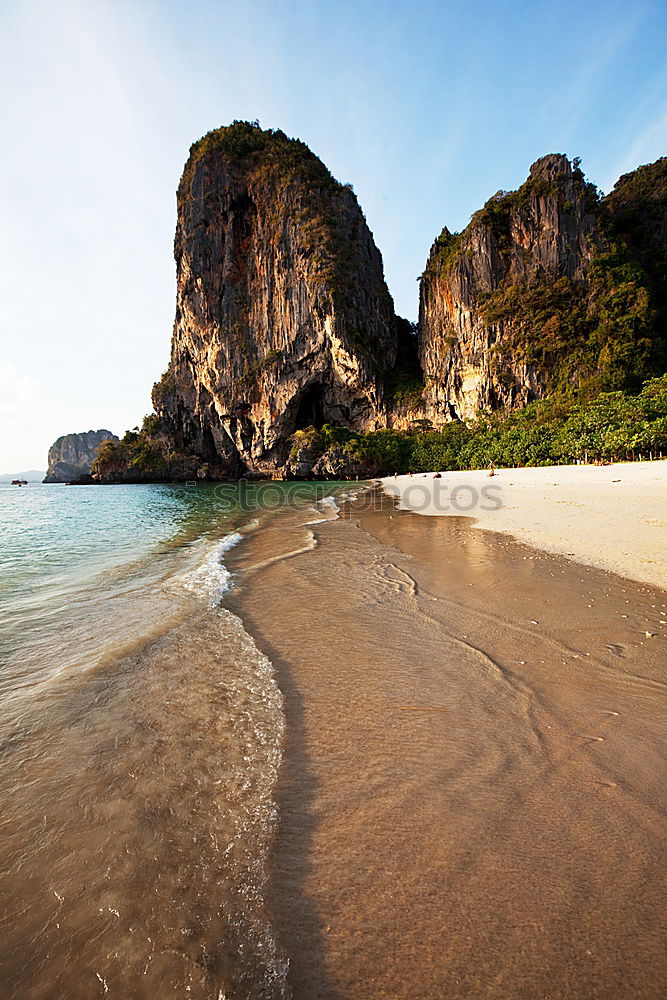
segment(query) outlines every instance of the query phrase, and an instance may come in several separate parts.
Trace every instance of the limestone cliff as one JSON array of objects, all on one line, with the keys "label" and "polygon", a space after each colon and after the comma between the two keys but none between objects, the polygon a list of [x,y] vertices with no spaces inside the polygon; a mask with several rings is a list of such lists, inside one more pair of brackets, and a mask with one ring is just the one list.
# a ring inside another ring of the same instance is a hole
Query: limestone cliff
[{"label": "limestone cliff", "polygon": [[117,437],[107,430],[101,429],[96,431],[92,430],[85,432],[69,434],[59,437],[49,450],[48,457],[48,469],[43,483],[64,483],[90,473],[93,462],[97,456],[98,449],[102,443],[108,440],[118,441]]},{"label": "limestone cliff", "polygon": [[426,413],[435,423],[454,418],[470,420],[482,409],[512,409],[561,388],[618,389],[650,375],[654,316],[647,276],[615,234],[608,210],[593,185],[586,182],[576,160],[571,164],[564,155],[551,154],[534,163],[527,180],[517,192],[499,192],[476,214],[462,234],[453,235],[445,228],[433,246],[420,285],[420,355],[426,381]]},{"label": "limestone cliff", "polygon": [[384,281],[382,260],[351,187],[338,183],[315,155],[300,141],[242,122],[212,132],[193,145],[178,190],[178,213],[175,246],[177,273],[177,302],[170,367],[154,391],[154,406],[177,451],[202,457],[214,475],[271,474],[283,466],[289,452],[289,438],[297,429],[326,422],[366,430],[387,424],[382,377],[396,356],[397,328],[392,301]]}]

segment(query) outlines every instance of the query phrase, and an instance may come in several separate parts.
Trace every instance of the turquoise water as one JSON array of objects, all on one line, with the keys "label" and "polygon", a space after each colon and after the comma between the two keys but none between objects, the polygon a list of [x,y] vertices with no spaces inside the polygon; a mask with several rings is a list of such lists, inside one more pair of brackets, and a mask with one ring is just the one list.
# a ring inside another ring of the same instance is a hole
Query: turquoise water
[{"label": "turquoise water", "polygon": [[[281,698],[271,664],[223,600],[234,582],[224,562],[228,551],[272,522],[271,538],[302,538],[306,548],[313,542],[308,522],[335,516],[335,503],[325,498],[348,487],[334,484],[199,485],[195,486],[0,486],[0,901],[4,938],[0,974],[5,996],[50,998],[129,997],[284,998],[287,958],[279,953],[263,904],[267,852],[275,822],[273,789],[281,757],[284,723]],[[270,558],[282,558],[274,541]]]},{"label": "turquoise water", "polygon": [[95,662],[124,638],[128,643],[152,632],[163,620],[187,607],[185,589],[195,594],[197,587],[170,587],[182,574],[200,565],[200,597],[205,598],[212,585],[206,574],[206,556],[213,541],[289,506],[308,507],[318,498],[341,489],[340,484],[239,484],[93,486],[68,488],[60,485],[0,486],[0,715],[2,697],[68,668],[72,669]]},{"label": "turquoise water", "polygon": [[126,639],[137,638],[156,627],[147,616],[173,613],[173,595],[159,592],[166,580],[188,565],[188,556],[197,559],[197,553],[188,553],[241,524],[246,514],[238,506],[238,491],[221,501],[212,485],[193,488],[174,486],[69,487],[36,485],[22,488],[0,486],[0,695],[15,693],[17,689],[47,678],[68,667],[95,662],[110,646],[117,646],[120,631]]}]

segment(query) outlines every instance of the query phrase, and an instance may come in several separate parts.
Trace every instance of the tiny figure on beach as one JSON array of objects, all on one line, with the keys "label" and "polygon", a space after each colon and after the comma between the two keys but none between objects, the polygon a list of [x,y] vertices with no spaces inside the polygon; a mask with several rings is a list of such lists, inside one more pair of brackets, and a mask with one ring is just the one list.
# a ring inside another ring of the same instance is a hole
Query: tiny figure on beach
[{"label": "tiny figure on beach", "polygon": [[442,478],[441,473],[437,472],[436,472],[433,477],[434,479],[438,479]]},{"label": "tiny figure on beach", "polygon": [[492,462],[490,466],[490,470],[488,474],[488,477],[492,477],[496,475],[495,468],[495,464]]}]

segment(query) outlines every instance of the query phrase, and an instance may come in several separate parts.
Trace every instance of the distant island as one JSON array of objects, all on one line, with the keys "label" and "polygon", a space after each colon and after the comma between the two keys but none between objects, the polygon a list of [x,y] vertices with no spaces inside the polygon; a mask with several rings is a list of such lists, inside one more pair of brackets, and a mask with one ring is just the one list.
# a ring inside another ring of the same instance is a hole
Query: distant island
[{"label": "distant island", "polygon": [[97,456],[100,445],[108,441],[118,442],[118,437],[106,429],[76,433],[71,433],[59,437],[49,450],[48,459],[48,471],[43,479],[44,483],[66,483],[84,476],[90,475],[93,462]]},{"label": "distant island", "polygon": [[384,278],[382,259],[351,186],[339,183],[303,142],[245,121],[209,133],[193,145],[179,185],[176,235],[177,303],[170,365],[153,390],[154,411],[140,427],[101,445],[92,473],[102,483],[253,477],[284,478],[344,478],[438,467],[465,468],[492,462],[521,465],[564,461],[630,459],[667,450],[667,157],[622,176],[607,197],[585,179],[579,161],[554,152],[539,159],[518,191],[495,193],[460,234],[441,228],[420,279],[419,323],[415,325],[397,316]]}]

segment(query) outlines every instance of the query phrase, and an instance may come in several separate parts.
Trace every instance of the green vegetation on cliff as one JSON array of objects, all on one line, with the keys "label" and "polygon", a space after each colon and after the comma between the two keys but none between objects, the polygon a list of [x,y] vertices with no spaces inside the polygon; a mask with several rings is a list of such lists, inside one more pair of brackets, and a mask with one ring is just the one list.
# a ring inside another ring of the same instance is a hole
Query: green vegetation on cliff
[{"label": "green vegetation on cliff", "polygon": [[482,314],[488,324],[506,321],[513,334],[495,346],[499,362],[506,358],[518,359],[537,366],[544,372],[547,393],[570,393],[575,387],[590,398],[602,390],[637,389],[655,370],[655,327],[656,313],[647,276],[620,241],[609,241],[607,250],[593,255],[586,283],[563,276],[551,284],[542,281],[505,283],[486,297],[481,305]]},{"label": "green vegetation on cliff", "polygon": [[93,476],[101,482],[158,482],[181,481],[187,479],[206,479],[209,469],[194,456],[186,456],[174,450],[168,437],[164,434],[160,418],[154,413],[145,417],[141,428],[137,427],[126,432],[120,441],[107,441],[99,448],[97,457],[92,466]]},{"label": "green vegetation on cliff", "polygon": [[621,177],[605,201],[611,217],[611,223],[617,238],[623,242],[648,276],[657,310],[656,325],[658,335],[654,349],[657,365],[662,368],[667,367],[667,156],[651,164],[641,166],[636,170]]},{"label": "green vegetation on cliff", "polygon": [[333,176],[324,164],[302,140],[288,137],[281,129],[262,129],[257,122],[235,120],[231,125],[212,130],[191,145],[189,158],[184,169],[179,188],[179,194],[186,194],[185,189],[192,180],[197,166],[209,153],[221,153],[232,163],[240,168],[254,172],[257,179],[268,176],[285,184],[296,182],[321,191],[334,192],[344,187]]},{"label": "green vegetation on cliff", "polygon": [[578,461],[621,461],[667,454],[667,375],[647,381],[637,395],[632,396],[619,391],[602,393],[589,403],[555,398],[538,401],[510,415],[485,414],[471,426],[458,421],[447,424],[440,430],[416,430],[403,432],[385,429],[361,435],[342,428],[325,427],[318,431],[312,428],[302,432],[298,444],[307,439],[312,451],[321,455],[334,445],[342,446],[351,467],[365,467],[367,475],[484,468],[493,463],[498,466],[539,466],[574,463]]},{"label": "green vegetation on cliff", "polygon": [[501,253],[509,251],[512,218],[526,209],[534,199],[553,199],[562,213],[569,216],[575,208],[575,199],[586,212],[595,212],[599,204],[599,194],[596,186],[587,180],[580,168],[580,158],[575,158],[571,163],[572,173],[560,172],[548,177],[539,173],[530,175],[524,183],[515,191],[499,191],[486,202],[484,207],[473,215],[470,223],[470,227],[485,226],[490,230],[496,239],[498,248]]},{"label": "green vegetation on cliff", "polygon": [[433,244],[426,267],[425,273],[430,273],[436,275],[446,274],[452,264],[456,259],[461,246],[463,233],[453,233],[445,226]]}]

